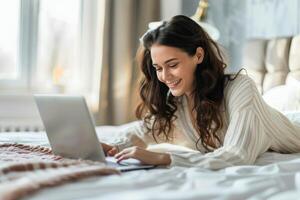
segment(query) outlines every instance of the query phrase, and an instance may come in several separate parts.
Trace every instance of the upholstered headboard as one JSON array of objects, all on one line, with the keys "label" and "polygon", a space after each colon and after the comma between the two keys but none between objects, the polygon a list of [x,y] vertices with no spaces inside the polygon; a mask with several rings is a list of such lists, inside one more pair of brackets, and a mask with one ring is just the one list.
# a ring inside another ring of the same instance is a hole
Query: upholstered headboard
[{"label": "upholstered headboard", "polygon": [[247,69],[248,74],[256,83],[259,90],[263,93],[268,90],[276,86],[285,84],[287,82],[291,79],[300,81],[300,35],[294,37],[278,38],[267,40],[260,39],[250,40],[246,43],[243,54],[243,67]]}]

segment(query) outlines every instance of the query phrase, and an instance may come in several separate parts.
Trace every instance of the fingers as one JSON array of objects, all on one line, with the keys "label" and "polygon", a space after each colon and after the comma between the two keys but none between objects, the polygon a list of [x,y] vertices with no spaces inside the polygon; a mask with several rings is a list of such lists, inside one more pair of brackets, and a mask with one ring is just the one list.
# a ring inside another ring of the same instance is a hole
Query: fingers
[{"label": "fingers", "polygon": [[102,147],[103,151],[104,149],[105,156],[114,156],[119,151],[118,148],[104,143],[101,143]]},{"label": "fingers", "polygon": [[116,154],[115,155],[116,160],[117,158],[117,162],[121,162],[123,160],[131,158],[136,158],[136,153],[138,150],[138,148],[136,147],[133,147],[125,149],[120,152]]},{"label": "fingers", "polygon": [[132,150],[132,148],[127,148],[125,149],[120,152],[116,154],[115,153],[115,158],[118,159],[118,158],[131,152]]},{"label": "fingers", "polygon": [[118,153],[118,149],[115,147],[114,147],[107,152],[108,156],[114,156]]},{"label": "fingers", "polygon": [[104,143],[101,143],[102,147],[105,152],[109,151],[109,150],[113,147],[109,145]]},{"label": "fingers", "polygon": [[132,158],[132,155],[129,154],[125,154],[121,156],[117,159],[117,163],[119,163],[124,160],[131,158]]}]

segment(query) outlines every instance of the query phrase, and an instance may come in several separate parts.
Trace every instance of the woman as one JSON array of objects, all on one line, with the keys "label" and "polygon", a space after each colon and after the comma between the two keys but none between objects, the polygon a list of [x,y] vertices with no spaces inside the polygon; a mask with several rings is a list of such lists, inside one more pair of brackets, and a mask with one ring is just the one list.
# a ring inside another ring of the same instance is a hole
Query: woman
[{"label": "woman", "polygon": [[[146,32],[142,39],[142,44],[138,54],[138,61],[144,76],[140,89],[140,94],[142,102],[137,109],[137,117],[142,120],[141,124],[128,128],[118,143],[110,145],[102,144],[105,152],[111,156],[115,156],[119,161],[130,158],[135,158],[146,164],[174,166],[202,167],[212,169],[219,169],[235,165],[253,164],[259,155],[269,150],[285,153],[300,152],[300,126],[292,123],[283,115],[270,107],[265,103],[257,90],[253,81],[245,75],[238,74],[234,76],[224,74],[225,64],[217,45],[199,25],[189,18],[184,16],[175,16],[168,22],[153,30]],[[195,151],[157,153],[146,149],[148,144],[166,142],[190,148]]]}]

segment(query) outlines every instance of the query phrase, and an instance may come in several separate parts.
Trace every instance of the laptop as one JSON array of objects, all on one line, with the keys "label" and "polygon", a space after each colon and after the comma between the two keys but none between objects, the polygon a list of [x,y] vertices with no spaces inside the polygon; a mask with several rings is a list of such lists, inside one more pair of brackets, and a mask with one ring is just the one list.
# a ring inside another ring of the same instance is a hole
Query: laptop
[{"label": "laptop", "polygon": [[84,97],[80,96],[52,95],[33,95],[42,120],[51,147],[54,154],[60,155],[68,158],[79,159],[84,159],[103,162],[107,164],[108,166],[116,168],[122,172],[127,171],[143,169],[151,169],[155,167],[154,165],[142,165],[140,161],[133,159],[124,160],[119,163],[112,157],[105,157],[104,151],[98,139],[93,121],[89,111]]}]

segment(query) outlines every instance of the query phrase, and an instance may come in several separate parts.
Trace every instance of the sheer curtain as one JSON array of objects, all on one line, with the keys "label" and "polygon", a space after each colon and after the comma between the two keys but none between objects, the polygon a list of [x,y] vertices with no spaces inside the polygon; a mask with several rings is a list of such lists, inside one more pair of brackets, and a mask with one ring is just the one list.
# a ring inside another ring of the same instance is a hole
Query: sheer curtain
[{"label": "sheer curtain", "polygon": [[91,0],[87,1],[81,0],[39,0],[39,7],[37,47],[36,65],[32,72],[31,84],[33,92],[45,93],[78,94],[85,96],[91,110],[95,111],[98,109],[99,89],[101,64],[103,25],[104,27],[105,0]]},{"label": "sheer curtain", "polygon": [[96,118],[98,124],[106,124],[115,125],[127,122],[134,119],[134,112],[138,102],[138,86],[140,73],[134,61],[139,42],[139,37],[147,30],[148,22],[159,20],[160,9],[159,6],[159,0],[121,0],[106,0],[106,10],[104,30],[104,45],[100,87],[99,111]]},{"label": "sheer curtain", "polygon": [[42,124],[36,107],[31,94],[40,93],[51,93],[84,95],[92,111],[96,112],[98,108],[102,52],[104,16],[105,12],[105,0],[22,0],[4,1],[0,1],[0,26],[2,27],[0,41],[0,131],[32,130],[41,130]]}]

